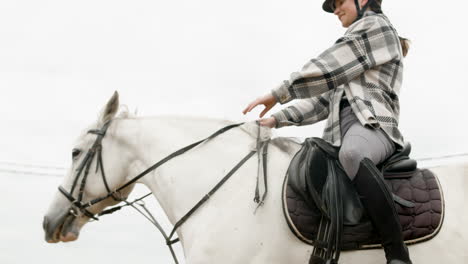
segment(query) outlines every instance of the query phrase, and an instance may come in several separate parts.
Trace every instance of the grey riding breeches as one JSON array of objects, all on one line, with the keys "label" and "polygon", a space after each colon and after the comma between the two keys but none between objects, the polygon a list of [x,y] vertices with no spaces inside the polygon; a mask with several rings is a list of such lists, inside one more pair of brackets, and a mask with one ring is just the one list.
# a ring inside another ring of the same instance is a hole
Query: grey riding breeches
[{"label": "grey riding breeches", "polygon": [[385,160],[393,154],[395,150],[395,145],[391,139],[380,129],[375,129],[363,126],[354,114],[350,106],[345,106],[340,112],[340,125],[342,137],[342,144],[339,153],[339,160],[349,178],[352,180],[355,178],[361,162],[364,158],[368,158],[374,162],[374,164],[378,164]]}]

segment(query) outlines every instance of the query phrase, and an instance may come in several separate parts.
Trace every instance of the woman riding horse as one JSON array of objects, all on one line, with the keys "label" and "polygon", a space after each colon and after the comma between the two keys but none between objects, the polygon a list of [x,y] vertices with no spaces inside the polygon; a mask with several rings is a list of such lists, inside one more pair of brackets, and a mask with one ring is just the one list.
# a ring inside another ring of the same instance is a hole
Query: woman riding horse
[{"label": "woman riding horse", "polygon": [[[345,34],[332,46],[306,64],[301,71],[291,74],[291,78],[283,82],[269,94],[255,100],[244,109],[244,115],[260,104],[266,105],[260,116],[261,117],[277,103],[284,104],[294,99],[304,99],[266,118],[260,119],[260,124],[272,128],[293,125],[298,126],[312,124],[328,118],[323,137],[327,141],[335,146],[340,147],[339,160],[348,176],[352,181],[375,227],[381,236],[387,262],[391,264],[411,263],[408,250],[403,241],[402,230],[391,195],[383,181],[383,177],[375,165],[385,160],[397,150],[402,149],[404,142],[402,134],[398,128],[399,110],[399,92],[402,82],[403,65],[402,61],[408,50],[407,40],[399,37],[397,32],[381,9],[381,0],[327,0],[322,4],[325,11],[336,15],[347,30]],[[311,258],[310,263],[317,263]]]}]

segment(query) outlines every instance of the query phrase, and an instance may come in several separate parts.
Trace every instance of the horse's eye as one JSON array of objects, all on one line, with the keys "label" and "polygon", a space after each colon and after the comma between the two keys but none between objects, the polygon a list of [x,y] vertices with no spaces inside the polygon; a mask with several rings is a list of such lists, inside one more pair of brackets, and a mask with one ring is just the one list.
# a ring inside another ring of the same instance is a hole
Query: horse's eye
[{"label": "horse's eye", "polygon": [[79,156],[79,155],[81,152],[81,150],[77,149],[73,149],[72,152],[72,158],[74,159]]}]

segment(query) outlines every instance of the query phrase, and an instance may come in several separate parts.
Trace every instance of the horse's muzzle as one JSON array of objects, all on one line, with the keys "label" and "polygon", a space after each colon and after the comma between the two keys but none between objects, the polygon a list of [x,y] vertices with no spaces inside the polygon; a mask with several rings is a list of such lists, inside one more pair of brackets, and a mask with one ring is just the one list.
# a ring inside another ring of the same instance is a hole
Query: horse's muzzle
[{"label": "horse's muzzle", "polygon": [[65,242],[73,241],[77,239],[79,233],[77,229],[74,225],[75,216],[71,215],[67,211],[55,217],[48,215],[45,216],[43,220],[43,227],[45,234],[45,238],[46,242],[50,243]]}]

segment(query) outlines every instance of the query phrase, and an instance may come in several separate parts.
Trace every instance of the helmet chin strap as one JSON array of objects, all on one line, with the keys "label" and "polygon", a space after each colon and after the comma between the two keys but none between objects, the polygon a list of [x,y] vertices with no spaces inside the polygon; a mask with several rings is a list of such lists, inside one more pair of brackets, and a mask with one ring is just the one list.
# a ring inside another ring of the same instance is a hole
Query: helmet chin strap
[{"label": "helmet chin strap", "polygon": [[360,19],[361,19],[364,14],[365,11],[370,4],[373,0],[368,0],[368,1],[361,9],[359,6],[359,0],[354,0],[357,12],[357,17],[355,21],[353,22],[355,22]]}]

